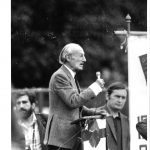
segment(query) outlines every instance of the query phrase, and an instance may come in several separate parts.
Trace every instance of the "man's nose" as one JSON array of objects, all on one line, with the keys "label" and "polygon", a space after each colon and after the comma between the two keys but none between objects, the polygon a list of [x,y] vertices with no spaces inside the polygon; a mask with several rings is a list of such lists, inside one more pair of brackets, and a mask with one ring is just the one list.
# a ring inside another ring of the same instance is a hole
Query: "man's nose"
[{"label": "man's nose", "polygon": [[121,97],[119,97],[119,102],[122,102],[123,98]]},{"label": "man's nose", "polygon": [[24,107],[24,104],[22,103],[20,103],[19,107],[22,108]]},{"label": "man's nose", "polygon": [[84,55],[83,57],[83,61],[86,62],[86,59]]}]

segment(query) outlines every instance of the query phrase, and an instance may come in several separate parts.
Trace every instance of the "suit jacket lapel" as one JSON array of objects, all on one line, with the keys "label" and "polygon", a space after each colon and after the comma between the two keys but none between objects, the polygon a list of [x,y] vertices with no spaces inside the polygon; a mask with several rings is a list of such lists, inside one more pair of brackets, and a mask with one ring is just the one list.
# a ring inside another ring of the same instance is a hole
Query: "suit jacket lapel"
[{"label": "suit jacket lapel", "polygon": [[114,124],[113,117],[112,116],[108,116],[106,120],[107,120],[108,126],[110,127],[110,131],[111,130],[114,137],[117,142],[116,132]]},{"label": "suit jacket lapel", "polygon": [[73,87],[77,89],[77,87],[74,79],[68,69],[63,65],[62,64],[61,68],[66,74],[69,78],[71,83],[73,86]]},{"label": "suit jacket lapel", "polygon": [[126,136],[125,135],[127,134],[124,132],[128,132],[128,127],[127,129],[128,126],[126,121],[122,114],[120,112],[121,119],[122,133],[122,137],[123,137],[125,138],[122,138],[122,144],[123,150],[125,149],[123,148],[126,148],[125,142]]},{"label": "suit jacket lapel", "polygon": [[[80,91],[80,87],[78,83],[77,83],[79,87],[79,90],[75,82],[75,80],[72,76],[69,70],[63,65],[62,64],[61,68],[66,74],[69,78],[72,85],[74,89],[76,89],[79,94],[81,90]],[[79,118],[82,117],[82,107],[83,106],[79,107]]]},{"label": "suit jacket lapel", "polygon": [[103,109],[105,109],[107,113],[108,116],[107,116],[106,120],[109,127],[112,132],[113,135],[115,140],[117,141],[116,131],[115,128],[113,118],[114,117],[110,116],[110,112],[107,106],[108,105],[104,105]]},{"label": "suit jacket lapel", "polygon": [[80,91],[80,87],[77,79],[75,76],[75,81],[77,89],[78,89],[78,93],[80,93],[81,89]]},{"label": "suit jacket lapel", "polygon": [[44,128],[42,123],[41,122],[40,116],[35,114],[37,119],[38,128],[40,137],[40,142],[43,143],[43,141],[45,134],[45,128]]},{"label": "suit jacket lapel", "polygon": [[67,68],[63,65],[62,64],[61,68],[66,74],[70,79],[71,81],[73,78],[71,74]]}]

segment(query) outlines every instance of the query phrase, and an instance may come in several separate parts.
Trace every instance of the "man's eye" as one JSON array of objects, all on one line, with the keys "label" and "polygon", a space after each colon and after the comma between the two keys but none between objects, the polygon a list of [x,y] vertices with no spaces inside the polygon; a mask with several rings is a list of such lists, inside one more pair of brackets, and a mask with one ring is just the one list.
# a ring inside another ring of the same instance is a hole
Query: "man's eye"
[{"label": "man's eye", "polygon": [[82,58],[85,56],[83,55],[79,56]]},{"label": "man's eye", "polygon": [[118,98],[120,98],[120,96],[115,96]]},{"label": "man's eye", "polygon": [[17,105],[20,105],[20,102],[17,102]]},{"label": "man's eye", "polygon": [[26,104],[27,102],[26,101],[22,101],[22,102],[17,102],[17,105],[20,105],[22,103],[22,104]]}]

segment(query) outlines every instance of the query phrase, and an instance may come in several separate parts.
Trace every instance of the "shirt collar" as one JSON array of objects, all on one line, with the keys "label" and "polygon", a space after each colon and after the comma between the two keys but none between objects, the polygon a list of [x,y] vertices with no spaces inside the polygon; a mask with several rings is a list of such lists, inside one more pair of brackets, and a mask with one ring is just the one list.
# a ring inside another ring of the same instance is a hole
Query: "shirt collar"
[{"label": "shirt collar", "polygon": [[113,115],[114,120],[116,118],[121,118],[119,111],[117,114]]},{"label": "shirt collar", "polygon": [[68,67],[69,66],[64,65],[69,71],[74,79],[75,76],[77,74]]}]

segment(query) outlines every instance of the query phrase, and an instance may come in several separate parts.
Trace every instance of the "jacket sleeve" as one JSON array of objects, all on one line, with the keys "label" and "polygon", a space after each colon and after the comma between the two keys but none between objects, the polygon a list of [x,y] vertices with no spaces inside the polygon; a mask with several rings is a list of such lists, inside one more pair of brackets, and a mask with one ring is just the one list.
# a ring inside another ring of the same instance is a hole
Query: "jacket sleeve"
[{"label": "jacket sleeve", "polygon": [[53,89],[56,94],[59,95],[59,96],[64,102],[66,104],[70,107],[73,108],[77,108],[84,105],[87,102],[93,99],[95,96],[94,92],[89,88],[88,88],[84,90],[79,94],[76,87],[71,84],[71,81],[67,78],[68,77],[61,74],[57,74],[54,79],[53,84]]},{"label": "jacket sleeve", "polygon": [[103,109],[92,108],[88,108],[85,106],[83,106],[82,111],[82,116],[87,116],[100,115],[103,117],[107,116],[106,115],[106,111]]},{"label": "jacket sleeve", "polygon": [[46,128],[47,120],[48,120],[48,116],[45,114],[37,113],[39,114],[36,114],[43,126]]}]

